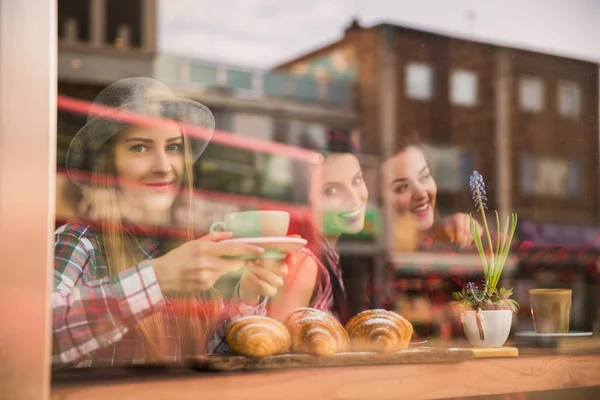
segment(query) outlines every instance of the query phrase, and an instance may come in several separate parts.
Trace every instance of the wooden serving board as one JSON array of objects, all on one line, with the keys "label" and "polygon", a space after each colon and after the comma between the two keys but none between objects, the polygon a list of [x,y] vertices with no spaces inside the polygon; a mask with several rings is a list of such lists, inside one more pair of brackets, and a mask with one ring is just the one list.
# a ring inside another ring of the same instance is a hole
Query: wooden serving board
[{"label": "wooden serving board", "polygon": [[474,352],[467,349],[445,349],[426,347],[412,348],[389,354],[359,352],[340,353],[328,356],[316,356],[300,354],[289,354],[260,358],[231,355],[233,356],[211,355],[197,356],[191,359],[192,365],[196,369],[204,371],[221,371],[225,372],[240,371],[250,371],[299,368],[383,365],[429,363],[461,362],[471,360],[475,358]]},{"label": "wooden serving board", "polygon": [[514,347],[501,347],[497,348],[467,348],[474,353],[475,358],[511,358],[518,357],[519,353],[518,348]]}]

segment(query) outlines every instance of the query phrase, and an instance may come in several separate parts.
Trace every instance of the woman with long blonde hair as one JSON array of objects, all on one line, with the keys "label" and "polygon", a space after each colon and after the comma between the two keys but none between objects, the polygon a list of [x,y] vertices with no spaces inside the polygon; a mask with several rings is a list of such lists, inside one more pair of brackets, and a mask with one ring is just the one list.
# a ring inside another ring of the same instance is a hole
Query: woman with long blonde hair
[{"label": "woman with long blonde hair", "polygon": [[[112,84],[99,93],[90,110],[87,123],[74,137],[67,153],[67,171],[72,182],[80,187],[82,195],[79,210],[81,220],[61,226],[55,233],[55,276],[52,296],[53,318],[53,365],[88,366],[177,361],[186,356],[227,348],[223,344],[223,328],[229,319],[240,315],[265,314],[266,296],[272,296],[283,283],[288,268],[282,262],[258,259],[250,263],[238,256],[259,255],[264,251],[261,247],[244,244],[223,244],[219,242],[232,236],[227,232],[215,232],[198,239],[194,235],[192,166],[206,146],[214,128],[213,114],[200,103],[175,97],[165,85],[148,78],[127,78]],[[232,302],[226,308],[213,285],[223,274],[244,267]],[[149,125],[147,119],[134,124],[127,113],[161,119],[160,123]],[[192,125],[201,128],[208,136],[202,139],[187,134],[184,127]],[[182,222],[174,211],[188,207]],[[165,226],[177,228],[169,230],[172,239],[164,240]]]}]

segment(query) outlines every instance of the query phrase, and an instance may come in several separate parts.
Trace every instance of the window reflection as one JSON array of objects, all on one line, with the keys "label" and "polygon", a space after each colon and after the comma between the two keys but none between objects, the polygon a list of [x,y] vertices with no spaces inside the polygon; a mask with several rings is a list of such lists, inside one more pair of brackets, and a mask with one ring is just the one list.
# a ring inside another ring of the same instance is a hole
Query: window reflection
[{"label": "window reflection", "polygon": [[519,92],[520,105],[522,110],[526,111],[541,112],[544,108],[544,83],[542,79],[537,77],[522,77],[520,81]]},{"label": "window reflection", "polygon": [[578,84],[574,82],[560,81],[558,88],[558,108],[561,115],[568,117],[579,117],[581,112],[581,90]]},{"label": "window reflection", "polygon": [[408,97],[413,99],[422,100],[430,100],[433,94],[433,75],[432,68],[426,64],[414,62],[406,66],[406,87]]},{"label": "window reflection", "polygon": [[230,193],[249,195],[255,195],[257,190],[256,167],[256,157],[253,152],[241,149],[232,148],[228,146],[221,146],[217,144],[211,144],[203,155],[203,159],[199,161],[197,168],[198,180],[199,187],[210,190],[215,190]]},{"label": "window reflection", "polygon": [[450,88],[451,100],[454,104],[465,106],[473,106],[477,104],[478,91],[477,84],[477,78],[476,74],[470,71],[454,71],[451,76]]},{"label": "window reflection", "polygon": [[90,1],[66,0],[58,0],[58,37],[65,40],[87,42],[90,38]]},{"label": "window reflection", "polygon": [[[135,162],[117,172],[115,141],[85,156],[82,172],[95,172],[94,178],[106,184],[104,193],[84,194],[68,175],[67,151],[76,133],[89,122],[90,101],[107,85],[133,75],[148,75],[165,85],[175,96],[204,104],[214,116],[215,131],[206,148],[190,166],[190,187],[178,194],[165,215],[131,204],[126,220],[141,229],[119,243],[103,232],[103,243],[84,243],[105,258],[120,257],[120,249],[149,238],[155,246],[136,248],[128,268],[156,258],[206,234],[237,212],[284,210],[290,214],[288,234],[306,239],[298,254],[309,255],[316,265],[292,264],[294,256],[269,253],[276,265],[289,261],[294,279],[306,278],[301,295],[282,285],[271,294],[259,296],[265,315],[282,320],[289,304],[327,311],[344,323],[359,312],[384,308],[404,316],[414,327],[412,339],[466,346],[467,341],[458,310],[449,306],[453,294],[470,287],[474,294],[486,281],[477,244],[500,243],[505,233],[495,224],[513,212],[519,214],[519,224],[505,261],[499,287],[511,288],[522,307],[514,314],[509,344],[518,343],[514,333],[534,330],[528,290],[535,287],[573,287],[572,327],[589,332],[598,318],[597,302],[591,289],[598,281],[598,148],[597,65],[554,55],[547,55],[430,33],[422,34],[387,24],[364,27],[355,21],[343,31],[343,39],[268,68],[245,67],[220,60],[153,49],[156,7],[147,1],[118,2],[106,0],[95,2],[59,1],[59,93],[63,101],[58,111],[56,226],[60,237],[67,223],[102,223],[122,211],[112,195],[140,200],[121,180],[138,177]],[[250,268],[236,255],[220,256],[235,265],[205,287],[192,290],[202,305],[225,306],[244,297],[242,279]],[[108,260],[93,271],[60,275],[78,260],[58,255],[56,292],[68,287],[115,279]],[[151,139],[126,149],[139,160],[149,154],[182,161],[192,144],[153,147]],[[126,135],[131,125],[146,127],[154,115],[186,124],[179,115],[165,115],[158,101],[140,108],[150,113],[129,124],[114,135]],[[156,339],[132,335],[135,320],[126,339],[134,343],[134,352],[122,364],[156,362],[142,353]],[[474,205],[470,179],[476,169],[486,179],[486,206]],[[199,49],[214,47],[241,54],[216,36],[212,44],[192,35],[187,40]],[[169,27],[190,28],[184,14],[194,10],[179,6],[184,12],[169,9]],[[115,330],[99,347],[104,358],[123,335]],[[190,355],[209,353],[210,333]],[[159,193],[171,181],[143,183]],[[113,207],[100,216],[89,211],[98,204]],[[93,358],[75,358],[77,367],[94,365]],[[302,300],[282,301],[289,292]],[[113,247],[108,257],[103,256],[103,247]],[[181,362],[182,352],[170,358]],[[491,308],[505,304],[502,297]],[[127,111],[140,109],[119,104]],[[490,238],[483,231],[490,223]],[[213,34],[211,23],[204,34]],[[68,232],[70,239],[82,232]],[[180,304],[174,300],[173,313]]]}]

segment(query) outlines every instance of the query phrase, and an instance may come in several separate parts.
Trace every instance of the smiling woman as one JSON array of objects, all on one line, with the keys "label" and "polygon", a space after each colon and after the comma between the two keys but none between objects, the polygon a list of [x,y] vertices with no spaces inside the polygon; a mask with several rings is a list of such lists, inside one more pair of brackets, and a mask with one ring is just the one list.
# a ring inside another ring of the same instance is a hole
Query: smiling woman
[{"label": "smiling woman", "polygon": [[[395,239],[411,237],[416,240],[424,236],[428,236],[450,242],[462,247],[467,247],[473,244],[473,238],[471,234],[468,215],[464,213],[456,213],[445,217],[441,217],[437,208],[437,185],[428,162],[417,138],[409,135],[404,137],[396,142],[392,156],[385,160],[380,167],[380,171],[382,179],[381,194],[387,208],[391,211]],[[481,224],[477,223],[477,228],[481,235],[482,229]]]},{"label": "smiling woman", "polygon": [[178,126],[174,125],[172,127],[158,128],[147,128],[133,127],[122,132],[114,138],[114,163],[116,171],[118,184],[121,189],[121,206],[129,205],[133,210],[138,210],[137,223],[152,221],[152,219],[168,213],[178,194],[178,188],[181,184],[184,176],[183,137]]},{"label": "smiling woman", "polygon": [[[165,85],[150,78],[127,78],[114,83],[103,90],[91,106],[87,122],[73,138],[66,155],[67,174],[83,193],[78,220],[59,226],[54,235],[54,286],[51,300],[53,313],[53,366],[90,366],[177,361],[186,356],[227,349],[224,339],[224,328],[231,317],[264,314],[267,296],[277,291],[287,270],[284,263],[259,260],[248,264],[238,256],[265,252],[261,247],[245,244],[220,244],[221,240],[231,238],[230,232],[213,233],[200,238],[195,237],[192,203],[192,163],[198,159],[212,136],[215,121],[210,111],[200,103],[175,97]],[[223,307],[221,296],[213,286],[220,277],[231,271],[244,268],[231,303]],[[158,232],[164,221],[172,226],[178,202],[188,205],[184,237],[166,238]],[[81,171],[91,171],[91,178]]]},{"label": "smiling woman", "polygon": [[437,187],[423,153],[416,146],[410,146],[382,164],[384,195],[387,202],[397,214],[405,214],[412,215],[419,230],[426,230],[432,227],[435,219]]},{"label": "smiling woman", "polygon": [[321,202],[324,212],[324,235],[334,242],[342,234],[347,233],[352,234],[360,232],[364,226],[364,219],[368,197],[368,191],[364,181],[361,167],[356,156],[350,153],[327,154],[322,165],[322,198]]},{"label": "smiling woman", "polygon": [[[363,178],[363,172],[357,154],[356,148],[349,138],[339,132],[329,129],[326,148],[317,149],[323,156],[323,162],[318,172],[319,176],[311,181],[312,186],[309,190],[313,197],[312,202],[320,205],[319,214],[323,215],[323,226],[321,234],[313,243],[309,243],[308,247],[289,257],[290,272],[281,291],[270,301],[269,316],[282,320],[287,313],[299,307],[310,307],[332,313],[341,323],[346,323],[357,310],[350,310],[337,244],[341,234],[355,234],[363,230],[369,193]],[[361,298],[361,294],[351,294]]]}]

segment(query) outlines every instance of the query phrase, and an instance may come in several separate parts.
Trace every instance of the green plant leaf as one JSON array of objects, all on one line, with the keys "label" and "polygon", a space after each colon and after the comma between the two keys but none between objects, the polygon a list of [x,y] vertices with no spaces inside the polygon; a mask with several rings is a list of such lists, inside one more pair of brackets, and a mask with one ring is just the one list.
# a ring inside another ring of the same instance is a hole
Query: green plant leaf
[{"label": "green plant leaf", "polygon": [[487,280],[488,272],[488,265],[485,253],[481,239],[477,227],[477,223],[473,218],[471,214],[469,215],[470,221],[470,225],[471,233],[475,243],[476,247],[481,259],[484,272],[484,275]]},{"label": "green plant leaf", "polygon": [[509,298],[513,293],[513,289],[512,288],[510,289],[501,288],[499,292],[499,297],[505,300]]},{"label": "green plant leaf", "polygon": [[495,210],[496,224],[497,229],[496,230],[497,236],[496,240],[496,244],[497,258],[500,254],[498,253],[501,251],[500,240],[500,235],[499,235],[501,228],[499,219],[499,215],[497,211],[498,210]]},{"label": "green plant leaf", "polygon": [[489,246],[490,256],[488,272],[488,275],[494,276],[495,272],[495,260],[493,243],[491,237],[486,217],[485,210],[482,206],[481,211],[482,216],[484,225],[484,229],[487,239]]}]

